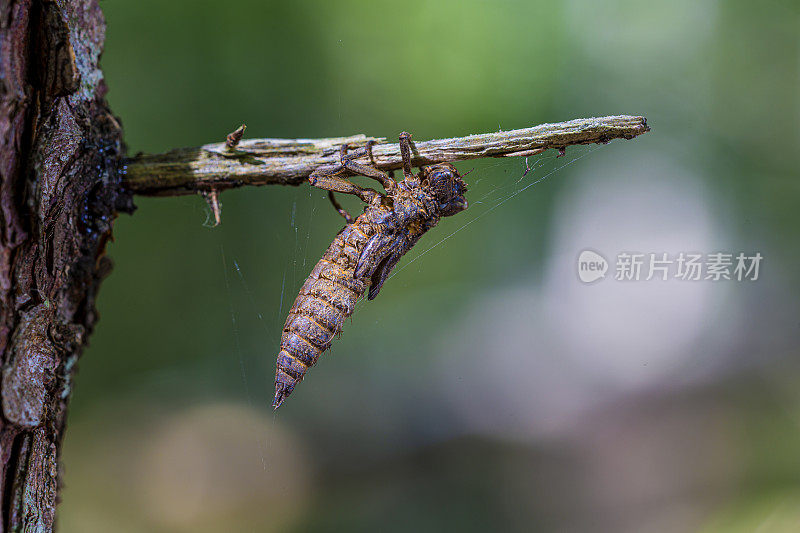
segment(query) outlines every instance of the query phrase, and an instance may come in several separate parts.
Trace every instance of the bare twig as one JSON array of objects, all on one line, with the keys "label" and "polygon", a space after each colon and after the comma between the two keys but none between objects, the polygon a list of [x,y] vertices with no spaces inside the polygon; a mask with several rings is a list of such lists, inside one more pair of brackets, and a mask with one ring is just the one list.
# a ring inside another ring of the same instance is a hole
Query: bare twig
[{"label": "bare twig", "polygon": [[[281,184],[299,186],[316,167],[335,163],[338,157],[338,148],[345,143],[354,148],[365,145],[370,139],[377,142],[373,148],[374,163],[378,168],[389,170],[402,168],[398,142],[356,134],[350,137],[319,139],[259,139],[243,140],[234,148],[228,148],[224,142],[200,147],[179,149],[157,155],[140,155],[126,161],[125,186],[134,193],[146,195],[179,195],[251,185]],[[534,155],[552,148],[561,150],[570,145],[604,143],[617,138],[630,139],[650,130],[644,117],[623,115],[581,119],[520,129],[414,143],[413,166],[488,157],[509,157]]]}]

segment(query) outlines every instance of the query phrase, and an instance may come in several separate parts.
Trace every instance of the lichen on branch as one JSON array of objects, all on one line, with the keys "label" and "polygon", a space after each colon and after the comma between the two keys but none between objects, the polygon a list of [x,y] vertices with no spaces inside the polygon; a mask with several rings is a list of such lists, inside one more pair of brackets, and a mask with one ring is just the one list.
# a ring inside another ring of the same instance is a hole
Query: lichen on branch
[{"label": "lichen on branch", "polygon": [[[348,137],[317,139],[252,139],[239,141],[232,146],[230,142],[216,143],[193,148],[183,148],[156,155],[139,155],[126,161],[124,185],[130,192],[143,195],[170,196],[228,189],[248,185],[300,185],[317,167],[336,163],[341,145],[358,148],[373,140],[373,161],[361,160],[383,170],[401,169],[402,161],[398,143],[394,140],[355,135]],[[571,145],[602,143],[621,138],[630,139],[650,130],[644,117],[621,115],[579,119],[521,129],[418,142],[413,143],[413,166],[489,157],[510,157],[534,155],[549,149],[562,149]]]}]

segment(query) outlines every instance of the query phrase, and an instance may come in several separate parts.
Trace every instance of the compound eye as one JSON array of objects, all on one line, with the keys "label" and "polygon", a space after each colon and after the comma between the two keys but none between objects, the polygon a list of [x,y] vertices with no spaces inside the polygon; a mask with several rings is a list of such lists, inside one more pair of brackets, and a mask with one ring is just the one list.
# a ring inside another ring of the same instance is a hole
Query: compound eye
[{"label": "compound eye", "polygon": [[445,171],[434,173],[431,177],[431,186],[439,196],[450,196],[454,193],[454,189],[452,175]]},{"label": "compound eye", "polygon": [[452,176],[450,172],[445,170],[441,170],[433,173],[430,178],[432,182],[440,182],[446,180],[451,180]]}]

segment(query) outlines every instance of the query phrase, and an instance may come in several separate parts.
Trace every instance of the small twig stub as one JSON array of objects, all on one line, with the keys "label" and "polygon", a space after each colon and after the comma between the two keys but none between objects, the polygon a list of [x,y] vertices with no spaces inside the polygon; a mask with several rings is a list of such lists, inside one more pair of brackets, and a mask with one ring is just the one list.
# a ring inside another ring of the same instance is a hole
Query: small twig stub
[{"label": "small twig stub", "polygon": [[242,138],[247,125],[242,124],[235,130],[227,135],[225,146],[229,149],[234,149],[238,145]]},{"label": "small twig stub", "polygon": [[221,222],[221,204],[219,200],[219,192],[213,188],[207,191],[200,191],[200,194],[203,196],[212,212],[214,219],[213,227],[219,226]]}]

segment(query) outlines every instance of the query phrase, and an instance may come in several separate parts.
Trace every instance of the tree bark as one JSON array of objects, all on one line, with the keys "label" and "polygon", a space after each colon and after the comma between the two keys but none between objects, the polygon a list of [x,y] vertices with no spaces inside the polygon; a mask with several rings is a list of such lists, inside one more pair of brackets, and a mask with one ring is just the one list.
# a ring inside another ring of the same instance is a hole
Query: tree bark
[{"label": "tree bark", "polygon": [[0,0],[0,245],[0,346],[2,353],[0,440],[2,531],[53,531],[59,484],[59,458],[75,364],[96,321],[95,298],[101,280],[110,270],[110,261],[103,255],[116,211],[132,211],[131,198],[122,192],[118,170],[123,152],[120,122],[110,113],[104,98],[106,90],[98,63],[105,37],[105,23],[97,0]]}]

